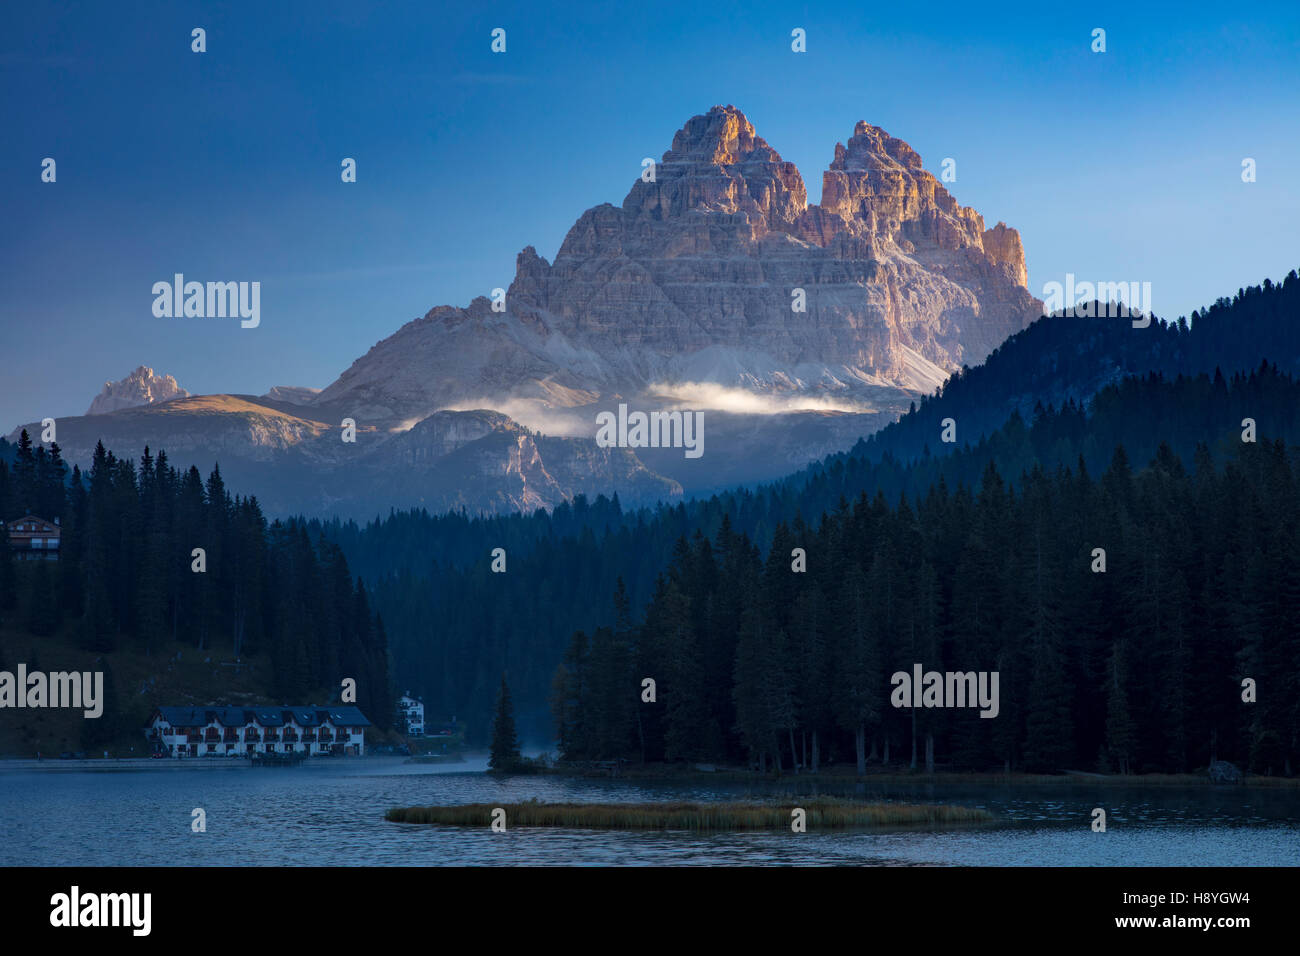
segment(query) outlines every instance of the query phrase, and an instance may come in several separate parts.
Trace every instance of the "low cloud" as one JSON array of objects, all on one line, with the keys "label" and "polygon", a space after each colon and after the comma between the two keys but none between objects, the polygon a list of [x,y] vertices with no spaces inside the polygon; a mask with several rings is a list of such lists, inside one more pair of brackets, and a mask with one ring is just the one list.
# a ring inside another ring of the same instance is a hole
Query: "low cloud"
[{"label": "low cloud", "polygon": [[[654,383],[642,395],[609,397],[588,405],[558,409],[541,400],[524,398],[481,398],[464,400],[440,409],[446,411],[469,411],[489,409],[500,413],[531,430],[547,436],[592,438],[596,433],[596,414],[601,410],[615,410],[620,402],[638,411],[710,410],[742,415],[768,416],[800,412],[833,412],[855,414],[874,414],[880,409],[846,397],[802,391],[762,392],[704,382]],[[403,420],[392,430],[405,431],[417,424],[425,415]]]},{"label": "low cloud", "polygon": [[502,399],[483,399],[462,401],[444,408],[448,411],[471,411],[481,409],[489,409],[505,415],[526,428],[545,435],[560,437],[592,437],[595,433],[595,413],[570,409],[557,410],[535,400],[506,398]]},{"label": "low cloud", "polygon": [[813,411],[855,413],[873,413],[878,409],[846,397],[800,391],[758,392],[706,382],[688,382],[672,384],[660,383],[650,386],[649,393],[670,403],[669,408],[709,409],[739,414],[774,415],[802,411]]}]

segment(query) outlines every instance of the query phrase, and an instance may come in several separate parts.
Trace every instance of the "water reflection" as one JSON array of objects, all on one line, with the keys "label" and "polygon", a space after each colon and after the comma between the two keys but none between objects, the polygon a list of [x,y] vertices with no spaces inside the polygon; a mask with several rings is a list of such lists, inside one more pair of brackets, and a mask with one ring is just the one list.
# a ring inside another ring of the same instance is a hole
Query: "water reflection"
[{"label": "water reflection", "polygon": [[[657,783],[529,777],[493,778],[482,773],[482,761],[448,766],[403,764],[400,760],[369,759],[282,769],[231,768],[119,772],[6,771],[0,774],[0,864],[147,865],[406,865],[473,864],[768,865],[1300,865],[1300,792],[1285,789],[1125,787],[1078,784],[1050,786],[846,784],[813,786],[791,779],[761,787],[723,782]],[[864,799],[954,803],[985,808],[1000,818],[994,827],[895,832],[721,833],[509,830],[455,829],[390,824],[381,819],[386,808],[413,804],[550,800],[625,801],[734,799],[775,793],[789,798],[820,794]],[[1107,809],[1108,833],[1092,833],[1089,824],[1094,806]],[[191,810],[199,806],[207,812],[207,833],[190,832]]]}]

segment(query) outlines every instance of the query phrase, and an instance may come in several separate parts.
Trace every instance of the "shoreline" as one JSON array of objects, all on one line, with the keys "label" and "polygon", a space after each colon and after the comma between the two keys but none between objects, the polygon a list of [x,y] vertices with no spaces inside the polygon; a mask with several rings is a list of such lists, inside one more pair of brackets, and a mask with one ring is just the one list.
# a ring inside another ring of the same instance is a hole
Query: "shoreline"
[{"label": "shoreline", "polygon": [[678,782],[700,782],[843,785],[849,784],[924,785],[981,785],[1029,786],[1092,785],[1153,788],[1186,788],[1209,789],[1241,787],[1267,789],[1300,788],[1300,777],[1275,777],[1247,775],[1239,783],[1215,783],[1205,774],[1154,774],[1126,775],[1068,771],[1056,774],[985,772],[926,772],[891,768],[869,769],[865,775],[858,775],[855,769],[823,770],[817,773],[764,774],[735,767],[720,767],[704,770],[689,766],[674,767],[659,765],[624,765],[613,772],[604,768],[556,766],[532,769],[521,774],[570,778],[617,780],[633,783]]},{"label": "shoreline", "polygon": [[[51,771],[95,771],[102,772],[125,771],[164,771],[201,770],[205,771],[251,769],[255,766],[253,761],[243,758],[201,757],[157,759],[151,758],[81,758],[65,759],[56,758],[0,758],[0,772]],[[356,762],[364,762],[390,760],[400,761],[404,758],[391,755],[369,755],[342,757],[318,757],[302,761],[296,766],[351,765]]]},{"label": "shoreline", "polygon": [[[1166,788],[1206,789],[1237,788],[1280,790],[1300,787],[1300,777],[1289,778],[1248,775],[1239,783],[1214,783],[1204,774],[1172,774],[1108,775],[1076,771],[1051,774],[968,772],[925,772],[891,768],[875,768],[860,776],[852,768],[806,773],[764,774],[735,767],[704,769],[692,766],[625,765],[612,772],[609,768],[555,766],[530,768],[519,773],[488,773],[500,777],[529,776],[577,780],[614,780],[631,784],[714,783],[774,786],[836,786],[859,785],[960,787],[964,786],[1047,787],[1097,785],[1105,787],[1157,789]],[[42,758],[0,757],[0,776],[7,772],[118,772],[252,769],[250,760],[212,757],[156,759],[144,757],[122,758]],[[419,760],[405,755],[380,754],[357,757],[319,757],[302,761],[301,767],[371,765],[385,763],[456,767],[469,761],[452,759]]]}]

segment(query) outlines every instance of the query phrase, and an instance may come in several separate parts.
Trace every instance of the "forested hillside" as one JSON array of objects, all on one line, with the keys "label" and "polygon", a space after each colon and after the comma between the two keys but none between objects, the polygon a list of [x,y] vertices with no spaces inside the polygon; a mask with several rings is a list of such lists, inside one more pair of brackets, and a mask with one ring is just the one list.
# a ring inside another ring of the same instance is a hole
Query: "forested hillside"
[{"label": "forested hillside", "polygon": [[[574,635],[554,684],[561,750],[567,758],[733,761],[816,768],[823,754],[864,767],[867,757],[967,769],[1187,772],[1217,759],[1235,760],[1261,773],[1290,773],[1300,755],[1300,645],[1294,619],[1300,591],[1296,446],[1248,443],[1218,462],[1202,444],[1189,471],[1166,444],[1146,467],[1135,470],[1122,446],[1099,477],[1084,466],[1021,473],[1012,486],[990,461],[978,486],[950,488],[942,478],[919,500],[861,497],[822,519],[817,528],[779,525],[766,558],[727,522],[710,541],[701,534],[681,543],[639,626],[623,613],[590,635]],[[993,720],[972,709],[892,707],[890,675],[925,671],[998,672],[1001,696]],[[658,684],[654,704],[637,697],[646,676]],[[1243,703],[1243,678],[1257,681],[1258,702]],[[796,573],[797,549],[804,549],[808,571]]]},{"label": "forested hillside", "polygon": [[[163,454],[145,454],[139,463],[116,457],[100,445],[87,475],[74,467],[69,477],[57,445],[34,447],[24,431],[19,445],[0,448],[0,515],[11,521],[29,512],[62,525],[58,561],[15,561],[4,535],[0,535],[0,633],[65,638],[110,662],[116,650],[149,655],[178,642],[221,661],[254,660],[270,664],[270,693],[283,703],[306,702],[309,696],[337,695],[343,677],[357,679],[359,704],[376,725],[389,726],[393,714],[384,623],[373,611],[366,585],[352,577],[341,549],[335,543],[311,538],[302,521],[267,523],[255,499],[231,494],[215,466],[205,483],[195,467],[180,473]],[[128,702],[135,712],[166,700],[152,700],[147,691]],[[19,647],[6,648],[0,640],[0,663],[12,666]],[[202,571],[197,571],[195,549],[202,549]],[[210,700],[227,689],[214,682]],[[22,641],[22,648],[40,647],[40,641]],[[57,659],[44,662],[57,670]]]},{"label": "forested hillside", "polygon": [[[1137,468],[1154,458],[1162,445],[1189,470],[1202,443],[1220,468],[1240,449],[1243,418],[1255,419],[1260,439],[1300,443],[1300,392],[1291,376],[1300,364],[1300,279],[1294,271],[1283,281],[1245,289],[1184,321],[1135,329],[1128,318],[1047,317],[1006,342],[983,366],[956,375],[933,397],[880,433],[781,482],[655,509],[623,510],[617,500],[579,498],[548,513],[492,517],[396,512],[363,528],[335,522],[322,527],[369,582],[389,625],[394,658],[406,681],[425,694],[432,711],[469,719],[471,727],[485,727],[502,669],[509,672],[525,735],[540,743],[551,739],[554,725],[547,714],[553,666],[564,655],[571,633],[613,623],[615,586],[622,578],[630,616],[638,619],[656,593],[656,579],[674,557],[681,537],[716,539],[724,519],[765,556],[780,524],[817,526],[822,516],[865,493],[896,505],[901,495],[916,502],[942,479],[950,490],[979,487],[990,464],[1014,488],[1039,465],[1049,476],[1062,466],[1100,474],[1120,445]],[[494,548],[505,548],[509,563],[505,575],[489,570]],[[944,418],[955,420],[956,444],[940,441]],[[1029,401],[1034,394],[1061,395],[1060,403]]]},{"label": "forested hillside", "polygon": [[[1130,318],[1045,317],[1006,341],[979,367],[961,370],[910,413],[841,454],[831,456],[781,481],[716,497],[732,515],[750,497],[779,496],[786,518],[796,509],[813,516],[836,504],[835,482],[822,486],[830,495],[806,487],[827,472],[843,466],[851,496],[862,486],[861,459],[900,465],[951,451],[955,446],[939,442],[944,417],[956,422],[956,446],[975,444],[998,429],[1017,413],[1028,422],[1037,406],[1067,407],[1072,400],[1081,412],[1096,393],[1129,377],[1157,373],[1170,380],[1204,374],[1213,382],[1271,364],[1285,374],[1300,375],[1300,277],[1293,269],[1281,284],[1267,280],[1192,314],[1192,321],[1152,322],[1148,328],[1133,328]],[[368,580],[390,572],[426,573],[433,564],[462,567],[479,561],[484,548],[505,547],[513,554],[541,540],[573,536],[589,526],[598,536],[611,525],[636,524],[646,512],[625,515],[610,502],[582,497],[548,512],[481,518],[463,513],[432,515],[421,509],[392,513],[364,526],[351,522],[327,522],[328,536],[343,546],[356,571]],[[1123,440],[1138,454],[1137,442],[1151,452],[1173,427],[1194,435],[1202,420],[1211,426],[1230,417],[1223,409],[1205,407],[1198,417],[1167,409],[1163,419],[1146,429],[1147,416],[1134,423]],[[708,499],[683,504],[684,527],[691,527],[712,507]],[[739,525],[765,543],[763,528]],[[917,472],[917,486],[925,488],[933,476]],[[1194,447],[1170,441],[1185,457]],[[1093,464],[1105,464],[1109,449]]]},{"label": "forested hillside", "polygon": [[[888,459],[878,463],[861,458],[838,462],[812,477],[797,493],[786,486],[647,513],[621,513],[612,502],[578,503],[573,513],[586,516],[587,527],[575,534],[543,538],[516,554],[501,537],[508,556],[507,573],[491,572],[490,539],[481,544],[478,560],[466,569],[447,563],[422,574],[385,575],[374,582],[375,599],[391,628],[393,652],[408,680],[427,693],[430,704],[484,725],[501,670],[507,670],[521,713],[532,717],[531,731],[542,740],[549,727],[539,712],[550,698],[552,670],[563,655],[573,632],[613,624],[616,618],[615,590],[622,579],[632,620],[659,594],[659,574],[682,553],[682,541],[717,540],[725,524],[761,556],[768,554],[783,525],[797,540],[807,541],[827,511],[833,515],[864,495],[891,508],[912,507],[944,489],[953,497],[982,488],[992,467],[1003,485],[1019,490],[1064,468],[1076,475],[1105,473],[1120,447],[1137,472],[1153,459],[1197,473],[1214,465],[1219,474],[1231,463],[1278,439],[1290,450],[1300,443],[1300,382],[1269,368],[1228,380],[1199,377],[1168,382],[1155,375],[1106,388],[1091,404],[1091,415],[1074,405],[1042,411],[1029,423],[1016,416],[980,444],[906,466]],[[1057,492],[1051,507],[1062,509],[1054,530],[1064,530],[1086,504]],[[1242,443],[1243,418],[1256,420],[1260,444]],[[930,556],[931,569],[951,588],[953,567]],[[848,568],[828,559],[822,547],[820,573],[842,576]],[[1104,541],[1055,541],[1056,547],[1089,550]],[[1283,493],[1270,485],[1259,490],[1260,507],[1275,507],[1268,495]],[[954,561],[966,540],[940,538]],[[1237,547],[1228,539],[1214,539],[1206,548]],[[966,514],[945,533],[952,537],[973,514]],[[1121,568],[1109,571],[1108,583],[1131,573]],[[1143,532],[1130,528],[1129,552]],[[730,661],[714,661],[730,680]],[[720,720],[722,740],[733,728]],[[1014,555],[998,556],[1015,568]],[[1230,515],[1214,515],[1227,528]],[[1012,627],[999,616],[996,627]],[[1089,588],[1103,586],[1087,578]]]},{"label": "forested hillside", "polygon": [[1157,373],[1167,377],[1245,373],[1267,362],[1292,375],[1300,374],[1300,275],[1293,269],[1279,285],[1267,279],[1261,285],[1245,288],[1186,319],[1166,323],[1155,319],[1146,328],[1134,328],[1130,318],[1055,315],[1041,319],[1001,344],[979,367],[960,369],[913,413],[866,439],[840,458],[890,456],[907,462],[923,455],[927,447],[935,452],[940,420],[951,416],[958,424],[958,442],[973,440],[1000,427],[1015,410],[1029,418],[1035,405],[1085,404],[1098,391],[1127,377]]}]

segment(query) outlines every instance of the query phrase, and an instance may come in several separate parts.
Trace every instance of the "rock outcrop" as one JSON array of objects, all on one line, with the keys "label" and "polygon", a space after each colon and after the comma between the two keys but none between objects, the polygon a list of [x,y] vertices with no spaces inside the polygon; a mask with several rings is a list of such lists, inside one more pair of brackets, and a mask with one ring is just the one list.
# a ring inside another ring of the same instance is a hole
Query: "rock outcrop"
[{"label": "rock outcrop", "polygon": [[157,375],[151,367],[139,366],[119,382],[105,382],[103,389],[93,400],[85,415],[101,415],[127,408],[153,404],[190,396],[188,391],[180,387],[172,375]]},{"label": "rock outcrop", "polygon": [[[59,443],[68,462],[89,463],[99,441],[123,459],[139,458],[146,448],[165,451],[173,467],[199,466],[205,475],[216,461],[230,486],[255,495],[266,514],[328,516],[367,519],[390,506],[425,507],[437,512],[465,508],[472,513],[523,511],[554,507],[576,495],[616,494],[628,502],[653,502],[682,496],[682,485],[648,469],[630,448],[600,448],[592,438],[551,437],[537,434],[498,412],[487,410],[440,411],[402,432],[358,423],[355,442],[342,442],[340,422],[278,400],[232,395],[207,395],[183,398],[163,404],[128,408],[109,415],[60,418],[58,424]],[[20,426],[37,435],[39,424]],[[16,442],[20,428],[9,436]]]},{"label": "rock outcrop", "polygon": [[838,144],[824,177],[822,203],[810,206],[801,173],[762,139],[741,111],[721,105],[686,122],[650,177],[636,180],[620,208],[606,203],[586,211],[570,230],[552,264],[528,247],[519,254],[503,312],[495,312],[486,298],[462,308],[439,306],[371,349],[316,399],[323,404],[341,403],[373,421],[418,417],[470,397],[489,405],[505,398],[529,398],[553,405],[578,405],[613,393],[632,395],[662,383],[705,382],[751,390],[848,393],[884,387],[908,393],[929,392],[961,364],[974,364],[1041,313],[1041,303],[1028,292],[1021,237],[1002,223],[986,230],[981,215],[957,203],[906,143],[869,124],[859,122],[847,144]]},{"label": "rock outcrop", "polygon": [[[957,203],[906,143],[864,122],[832,153],[819,204],[809,204],[804,180],[732,105],[689,119],[652,171],[636,178],[621,205],[601,204],[580,215],[551,263],[530,246],[518,254],[502,311],[482,297],[464,307],[438,306],[375,345],[325,390],[277,386],[264,395],[189,396],[172,378],[141,368],[97,397],[86,418],[59,421],[60,440],[70,461],[90,452],[101,438],[121,456],[164,447],[174,462],[221,460],[222,470],[272,512],[363,515],[392,506],[502,511],[549,507],[577,494],[618,493],[626,503],[646,503],[780,476],[880,428],[963,364],[974,364],[1040,314],[1042,304],[1029,294],[1021,237],[1001,222],[987,230],[980,214]],[[642,411],[690,408],[708,412],[704,456],[686,459],[681,448],[606,448],[595,443],[596,415],[625,402]],[[340,441],[340,422],[355,420],[357,442]]]}]

